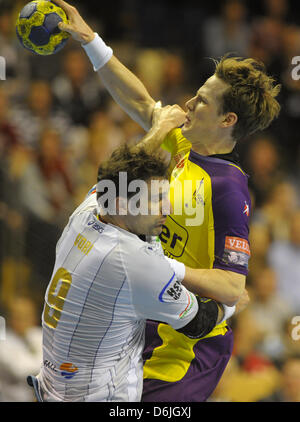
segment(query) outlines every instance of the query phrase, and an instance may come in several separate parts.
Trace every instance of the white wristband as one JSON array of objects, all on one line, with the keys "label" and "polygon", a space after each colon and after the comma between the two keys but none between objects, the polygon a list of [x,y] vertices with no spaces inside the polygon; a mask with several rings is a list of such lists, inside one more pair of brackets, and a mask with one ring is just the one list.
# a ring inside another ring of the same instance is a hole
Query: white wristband
[{"label": "white wristband", "polygon": [[95,38],[90,43],[83,45],[82,43],[82,46],[90,60],[93,66],[95,72],[96,71],[97,71],[107,63],[111,58],[113,54],[113,50],[108,46],[105,43],[97,33],[95,33]]},{"label": "white wristband", "polygon": [[181,283],[185,276],[185,265],[173,259],[169,258],[165,256],[165,258],[169,263],[172,269],[174,270],[177,280]]},{"label": "white wristband", "polygon": [[226,319],[229,319],[235,312],[236,308],[235,304],[234,306],[230,306],[230,307],[224,304],[222,304],[224,311],[224,316],[220,323],[219,324],[223,323]]}]

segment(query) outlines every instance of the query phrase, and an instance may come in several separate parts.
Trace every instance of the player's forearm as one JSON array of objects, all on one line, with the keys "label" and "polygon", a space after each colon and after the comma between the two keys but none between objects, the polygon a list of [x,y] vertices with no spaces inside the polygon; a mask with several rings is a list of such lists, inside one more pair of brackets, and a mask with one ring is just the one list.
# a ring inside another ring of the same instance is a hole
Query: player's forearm
[{"label": "player's forearm", "polygon": [[152,154],[156,152],[160,149],[160,147],[168,133],[172,130],[173,127],[166,124],[162,125],[154,125],[148,132],[134,148],[138,150],[142,148],[146,150],[149,154]]},{"label": "player's forearm", "polygon": [[76,8],[62,0],[57,0],[57,4],[62,7],[68,17],[68,22],[60,22],[59,27],[61,30],[70,33],[75,40],[81,43],[89,58],[94,68],[99,74],[105,86],[113,97],[128,114],[147,131],[151,126],[152,120],[152,112],[155,102],[150,96],[142,82],[114,56],[112,50],[98,34],[95,34],[93,30],[82,17]]},{"label": "player's forearm", "polygon": [[134,120],[143,127],[146,131],[149,130],[152,124],[152,115],[155,104],[154,98],[152,99],[143,83],[127,68],[114,56],[113,56],[98,72],[104,85],[110,93],[114,99],[130,116]]},{"label": "player's forearm", "polygon": [[185,276],[182,283],[187,289],[200,296],[212,298],[229,306],[233,306],[239,299],[245,288],[245,276],[233,272],[216,269],[193,269],[186,266],[185,272]]},{"label": "player's forearm", "polygon": [[111,48],[100,38],[98,34],[94,34],[94,38],[90,41],[82,44],[92,64],[94,69],[99,75],[103,84],[116,102],[120,105],[127,114],[147,131],[152,126],[152,115],[156,101],[152,99],[143,83],[127,68],[114,56]]}]

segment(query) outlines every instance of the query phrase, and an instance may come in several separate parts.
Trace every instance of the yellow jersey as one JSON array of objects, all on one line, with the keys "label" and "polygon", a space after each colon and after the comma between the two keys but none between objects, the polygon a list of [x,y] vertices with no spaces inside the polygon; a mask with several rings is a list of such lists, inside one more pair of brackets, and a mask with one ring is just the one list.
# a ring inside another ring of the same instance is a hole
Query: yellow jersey
[{"label": "yellow jersey", "polygon": [[[236,163],[214,156],[202,156],[191,149],[192,145],[182,134],[180,129],[174,129],[168,135],[161,146],[172,154],[169,177],[170,187],[170,200],[174,212],[168,216],[162,231],[160,238],[165,255],[175,259],[192,268],[199,268],[208,269],[215,268],[233,271],[247,276],[250,253],[248,238],[248,226],[251,202],[248,187],[248,177]],[[144,378],[173,382],[181,380],[187,372],[191,363],[197,355],[196,349],[201,347],[202,339],[226,334],[227,330],[226,321],[216,326],[209,334],[201,339],[190,339],[183,334],[179,333],[166,324],[157,323],[157,331],[152,339],[146,339],[147,350],[144,354]]]}]

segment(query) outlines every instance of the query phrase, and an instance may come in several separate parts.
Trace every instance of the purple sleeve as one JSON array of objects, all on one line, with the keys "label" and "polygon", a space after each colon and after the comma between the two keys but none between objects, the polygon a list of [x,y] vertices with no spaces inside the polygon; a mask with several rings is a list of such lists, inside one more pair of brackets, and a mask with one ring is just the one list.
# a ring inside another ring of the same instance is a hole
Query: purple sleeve
[{"label": "purple sleeve", "polygon": [[227,185],[222,187],[222,195],[216,195],[218,199],[213,204],[215,239],[215,258],[213,268],[227,270],[239,273],[244,275],[248,275],[248,261],[250,257],[250,252],[248,236],[249,234],[249,220],[251,201],[247,187],[236,184],[227,183]]}]

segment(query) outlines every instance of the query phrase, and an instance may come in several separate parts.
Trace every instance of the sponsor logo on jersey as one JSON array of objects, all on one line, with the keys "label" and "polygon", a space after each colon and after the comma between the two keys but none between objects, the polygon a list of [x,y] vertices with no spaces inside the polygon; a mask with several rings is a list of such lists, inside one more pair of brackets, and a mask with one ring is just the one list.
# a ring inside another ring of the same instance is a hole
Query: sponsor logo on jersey
[{"label": "sponsor logo on jersey", "polygon": [[246,253],[248,255],[250,255],[250,250],[248,241],[245,239],[237,237],[226,236],[225,241],[225,249],[233,250],[234,251]]},{"label": "sponsor logo on jersey", "polygon": [[178,300],[180,298],[182,291],[182,287],[180,283],[176,280],[170,288],[166,291],[168,295],[172,297],[174,300]]},{"label": "sponsor logo on jersey", "polygon": [[86,224],[89,226],[100,233],[100,234],[104,231],[104,227],[100,224],[99,223],[94,221],[94,220],[90,221]]},{"label": "sponsor logo on jersey", "polygon": [[248,241],[245,239],[237,237],[226,236],[225,241],[225,247],[224,252],[223,259],[226,263],[240,265],[248,268],[248,263],[250,256],[250,250]]},{"label": "sponsor logo on jersey", "polygon": [[44,360],[43,365],[44,363],[44,366],[50,369],[55,372],[57,372],[56,365],[48,360],[46,360],[48,359]]},{"label": "sponsor logo on jersey", "polygon": [[66,379],[71,379],[75,376],[78,371],[78,369],[74,364],[70,363],[63,363],[60,365],[61,375]]},{"label": "sponsor logo on jersey", "polygon": [[177,154],[174,158],[175,162],[175,166],[172,172],[172,175],[175,180],[180,174],[181,174],[184,169],[185,165],[185,154]]},{"label": "sponsor logo on jersey", "polygon": [[243,214],[247,214],[246,215],[248,218],[250,214],[249,204],[245,201],[244,200],[244,205]]},{"label": "sponsor logo on jersey", "polygon": [[199,184],[196,190],[194,191],[193,196],[193,200],[197,202],[195,203],[198,205],[200,204],[204,206],[205,205],[204,196],[204,190],[203,192],[204,184],[204,178],[203,178],[199,181],[197,181]]},{"label": "sponsor logo on jersey", "polygon": [[176,154],[178,155],[174,156],[174,159],[176,163],[176,168],[183,168],[184,166],[185,160],[184,158],[184,154]]},{"label": "sponsor logo on jersey", "polygon": [[178,300],[180,298],[182,291],[182,287],[180,282],[178,282],[176,278],[174,273],[172,277],[162,290],[159,296],[159,300],[163,303],[170,302],[170,297],[174,300]]},{"label": "sponsor logo on jersey", "polygon": [[152,246],[146,245],[147,246],[143,246],[142,249],[146,254],[152,256],[156,254],[156,253]]}]

